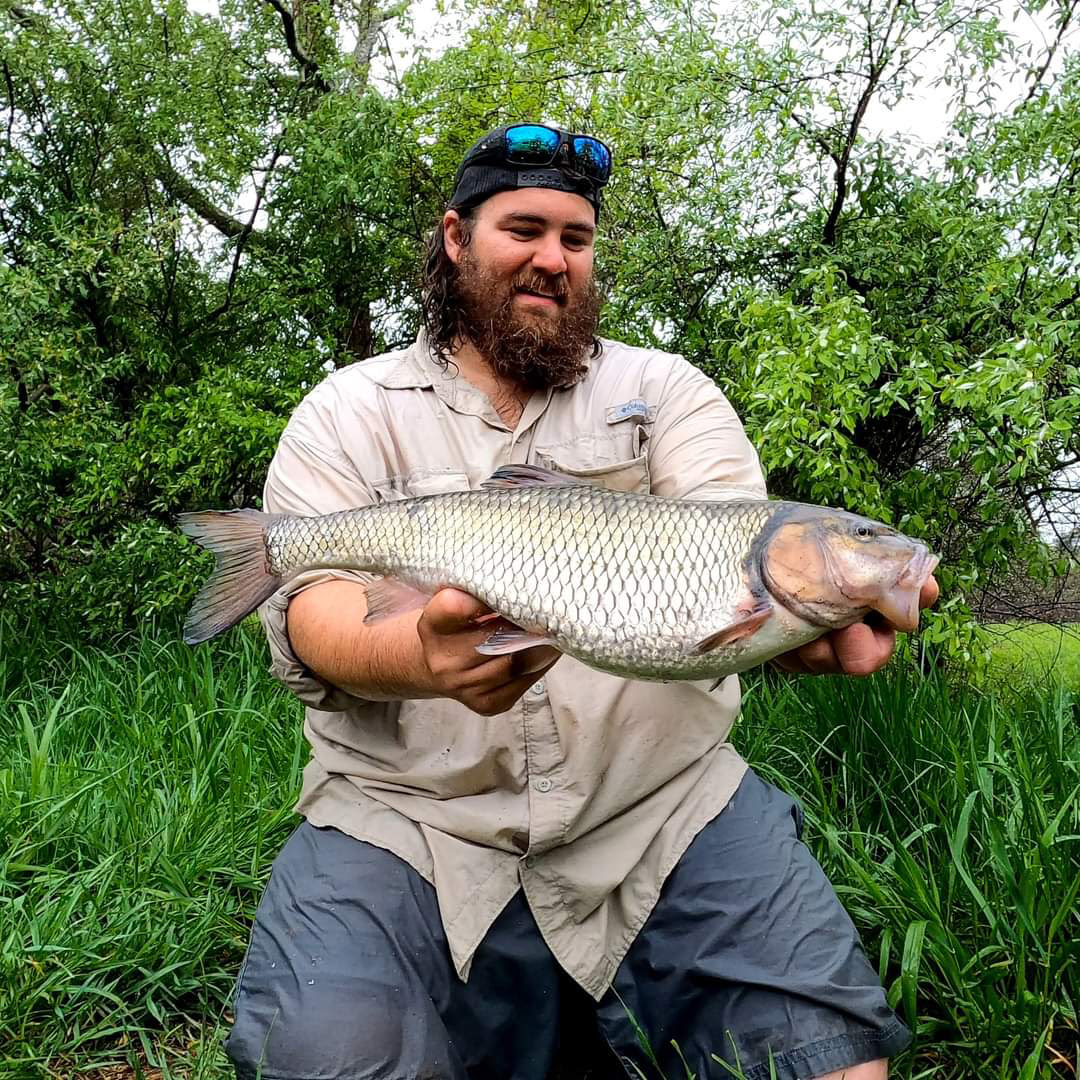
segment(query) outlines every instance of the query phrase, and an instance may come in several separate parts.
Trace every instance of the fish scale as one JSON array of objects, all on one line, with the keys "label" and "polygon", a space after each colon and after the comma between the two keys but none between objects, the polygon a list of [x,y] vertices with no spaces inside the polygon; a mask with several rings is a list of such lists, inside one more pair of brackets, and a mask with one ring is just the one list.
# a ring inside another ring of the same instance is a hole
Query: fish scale
[{"label": "fish scale", "polygon": [[448,585],[472,594],[516,625],[554,640],[559,648],[594,666],[640,678],[708,677],[737,651],[736,647],[703,657],[688,654],[692,644],[733,620],[748,591],[742,566],[756,536],[781,503],[762,501],[698,503],[617,492],[591,486],[558,486],[474,491],[419,498],[317,518],[281,517],[267,528],[271,572],[284,575],[315,566],[356,567],[383,574],[430,593]]}]

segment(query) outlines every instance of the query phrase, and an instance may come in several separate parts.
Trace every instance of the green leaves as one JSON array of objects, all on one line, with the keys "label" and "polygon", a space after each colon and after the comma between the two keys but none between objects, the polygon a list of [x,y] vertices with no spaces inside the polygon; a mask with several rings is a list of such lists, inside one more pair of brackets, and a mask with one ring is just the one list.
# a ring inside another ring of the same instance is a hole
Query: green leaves
[{"label": "green leaves", "polygon": [[[720,382],[745,420],[776,492],[861,510],[923,536],[941,553],[945,595],[925,635],[966,661],[980,653],[965,605],[1008,571],[1046,575],[1069,554],[1047,548],[1048,514],[1067,537],[1078,485],[1065,464],[1080,458],[1080,247],[1074,197],[1080,177],[1080,71],[1067,34],[1037,93],[1007,109],[988,95],[992,81],[1037,77],[1044,58],[1014,52],[995,6],[953,4],[930,11],[838,0],[829,7],[784,0],[719,11],[664,0],[446,6],[437,51],[412,41],[407,57],[386,57],[381,31],[403,16],[399,7],[294,5],[295,53],[278,10],[224,0],[218,16],[192,14],[182,2],[96,0],[88,8],[59,1],[29,17],[0,12],[0,491],[0,591],[8,603],[36,597],[97,634],[182,603],[190,564],[158,536],[179,509],[256,502],[277,433],[296,402],[327,370],[410,340],[417,326],[417,258],[441,209],[463,150],[483,131],[506,120],[542,117],[601,134],[616,150],[598,243],[598,277],[609,295],[603,333],[681,352]],[[875,127],[890,105],[927,86],[929,54],[941,53],[953,124],[925,153]]]},{"label": "green leaves", "polygon": [[890,509],[882,496],[875,462],[856,444],[856,431],[873,409],[874,400],[869,391],[884,368],[891,367],[891,342],[874,334],[862,301],[841,287],[834,268],[828,265],[802,273],[800,286],[810,293],[810,302],[802,306],[788,296],[753,301],[744,310],[738,324],[739,335],[727,351],[722,367],[739,372],[731,391],[774,487],[805,501],[843,506],[879,518],[888,518]]}]

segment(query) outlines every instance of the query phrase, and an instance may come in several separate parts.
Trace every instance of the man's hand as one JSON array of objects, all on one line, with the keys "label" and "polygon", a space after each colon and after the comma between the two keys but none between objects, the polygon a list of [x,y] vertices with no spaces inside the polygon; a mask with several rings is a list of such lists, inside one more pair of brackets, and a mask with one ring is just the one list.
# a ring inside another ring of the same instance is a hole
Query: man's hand
[{"label": "man's hand", "polygon": [[325,681],[357,697],[368,700],[388,701],[448,697],[485,716],[506,711],[562,654],[552,647],[538,646],[509,655],[492,657],[475,652],[476,647],[505,622],[472,596],[454,589],[439,590],[418,614],[415,608],[370,624],[365,623],[367,596],[365,584],[348,580],[328,580],[292,596],[288,610],[288,637],[298,658]]},{"label": "man's hand", "polygon": [[508,710],[563,654],[551,646],[537,646],[508,655],[491,657],[476,652],[476,647],[502,624],[483,603],[468,594],[449,587],[436,593],[423,609],[416,627],[429,675],[428,688],[435,696],[452,698],[485,717]]},{"label": "man's hand", "polygon": [[[860,622],[831,632],[794,650],[775,657],[772,662],[781,669],[795,674],[832,674],[869,675],[885,666],[891,658],[896,644],[896,629],[886,623],[871,624]],[[920,608],[931,607],[938,597],[939,590],[936,580],[931,576],[922,587],[919,603]]]}]

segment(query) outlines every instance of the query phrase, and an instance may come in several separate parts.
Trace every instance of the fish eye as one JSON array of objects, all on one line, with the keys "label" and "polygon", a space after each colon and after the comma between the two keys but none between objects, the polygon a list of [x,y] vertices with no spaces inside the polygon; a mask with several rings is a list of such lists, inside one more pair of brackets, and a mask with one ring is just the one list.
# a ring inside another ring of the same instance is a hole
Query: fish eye
[{"label": "fish eye", "polygon": [[869,526],[860,524],[854,528],[854,535],[861,540],[867,540],[872,538],[874,534],[873,529]]}]

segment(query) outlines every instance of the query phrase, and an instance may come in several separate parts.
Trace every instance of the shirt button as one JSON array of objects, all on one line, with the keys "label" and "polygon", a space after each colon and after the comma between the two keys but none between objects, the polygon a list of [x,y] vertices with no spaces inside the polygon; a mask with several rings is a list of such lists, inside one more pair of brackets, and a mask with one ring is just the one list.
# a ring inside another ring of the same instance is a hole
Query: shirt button
[{"label": "shirt button", "polygon": [[544,777],[542,777],[535,780],[534,785],[537,791],[544,793],[550,791],[553,785],[551,779]]},{"label": "shirt button", "polygon": [[546,682],[542,679],[534,683],[530,689],[533,694],[537,696],[542,696],[546,691]]},{"label": "shirt button", "polygon": [[524,859],[524,863],[527,868],[532,868],[536,862],[536,858],[532,856],[529,856]]}]

